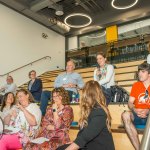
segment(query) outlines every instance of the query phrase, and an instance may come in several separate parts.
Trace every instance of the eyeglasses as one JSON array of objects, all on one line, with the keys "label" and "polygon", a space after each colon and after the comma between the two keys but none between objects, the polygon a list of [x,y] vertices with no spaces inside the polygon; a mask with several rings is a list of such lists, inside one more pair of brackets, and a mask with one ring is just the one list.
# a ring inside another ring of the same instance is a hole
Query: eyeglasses
[{"label": "eyeglasses", "polygon": [[147,89],[145,92],[144,100],[145,98],[146,100],[149,96],[149,93]]},{"label": "eyeglasses", "polygon": [[61,95],[55,95],[57,96],[52,96],[53,99],[57,98]]}]

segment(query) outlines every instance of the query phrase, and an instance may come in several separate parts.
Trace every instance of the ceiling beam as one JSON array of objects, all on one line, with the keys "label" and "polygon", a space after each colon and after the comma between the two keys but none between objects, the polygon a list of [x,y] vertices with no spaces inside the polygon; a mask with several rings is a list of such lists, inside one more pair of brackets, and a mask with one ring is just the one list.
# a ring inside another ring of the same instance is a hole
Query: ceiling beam
[{"label": "ceiling beam", "polygon": [[104,10],[104,6],[103,8],[102,6],[97,4],[95,1],[96,0],[91,0],[95,5],[96,6],[100,9]]},{"label": "ceiling beam", "polygon": [[86,2],[91,8],[95,9],[93,5],[88,1]]},{"label": "ceiling beam", "polygon": [[82,2],[80,1],[82,0],[75,0],[77,4],[84,8],[86,11],[91,12],[91,10]]}]

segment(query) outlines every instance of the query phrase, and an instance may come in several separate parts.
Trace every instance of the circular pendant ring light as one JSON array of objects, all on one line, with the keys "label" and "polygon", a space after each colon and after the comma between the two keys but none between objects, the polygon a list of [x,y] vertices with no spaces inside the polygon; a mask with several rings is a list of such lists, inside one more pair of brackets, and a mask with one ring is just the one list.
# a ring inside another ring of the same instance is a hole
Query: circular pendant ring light
[{"label": "circular pendant ring light", "polygon": [[114,7],[116,9],[127,9],[132,7],[137,4],[138,0],[136,0],[131,4],[123,7],[117,6],[114,4],[116,0],[112,0],[111,4],[113,8]]},{"label": "circular pendant ring light", "polygon": [[[91,17],[85,14],[81,13],[75,13],[71,14],[66,17],[65,16],[64,23],[68,26],[74,28],[80,28],[85,27],[91,24],[92,20]],[[68,19],[72,17],[76,17],[74,16],[84,17],[88,19],[89,21],[87,23],[80,25],[74,25],[67,22]]]}]

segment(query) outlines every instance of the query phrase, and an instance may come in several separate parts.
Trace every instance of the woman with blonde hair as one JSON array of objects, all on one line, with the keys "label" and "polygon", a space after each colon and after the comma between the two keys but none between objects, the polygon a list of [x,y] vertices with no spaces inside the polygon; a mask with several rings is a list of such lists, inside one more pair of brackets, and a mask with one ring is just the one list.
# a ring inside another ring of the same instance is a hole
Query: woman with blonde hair
[{"label": "woman with blonde hair", "polygon": [[76,150],[80,149],[95,150],[115,150],[114,145],[113,139],[111,133],[111,117],[109,111],[107,107],[105,98],[101,88],[98,82],[96,81],[88,81],[85,85],[83,89],[83,91],[80,105],[81,109],[81,116],[79,121],[80,129],[80,130],[74,142],[70,145],[65,145],[57,149],[58,150],[64,150],[62,149],[69,150]]}]

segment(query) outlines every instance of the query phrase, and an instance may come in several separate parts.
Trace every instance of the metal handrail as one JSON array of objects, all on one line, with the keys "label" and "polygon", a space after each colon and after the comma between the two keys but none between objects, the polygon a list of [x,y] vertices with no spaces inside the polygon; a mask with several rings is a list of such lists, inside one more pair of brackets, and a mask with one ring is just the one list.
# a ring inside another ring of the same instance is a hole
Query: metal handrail
[{"label": "metal handrail", "polygon": [[149,114],[146,125],[142,139],[140,147],[140,150],[150,150],[150,114]]},{"label": "metal handrail", "polygon": [[51,57],[49,56],[45,56],[41,58],[31,62],[32,63],[29,63],[20,67],[9,72],[2,75],[0,75],[0,77],[2,77],[6,75],[9,75],[11,73],[23,68],[27,66],[32,65],[32,64],[37,62],[43,59],[45,59],[49,58],[51,61]]}]

